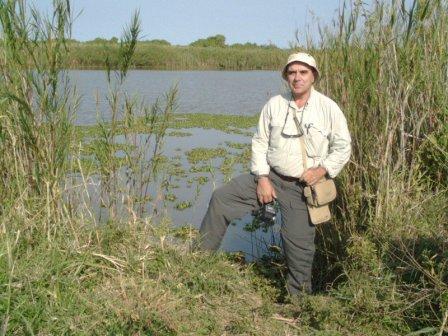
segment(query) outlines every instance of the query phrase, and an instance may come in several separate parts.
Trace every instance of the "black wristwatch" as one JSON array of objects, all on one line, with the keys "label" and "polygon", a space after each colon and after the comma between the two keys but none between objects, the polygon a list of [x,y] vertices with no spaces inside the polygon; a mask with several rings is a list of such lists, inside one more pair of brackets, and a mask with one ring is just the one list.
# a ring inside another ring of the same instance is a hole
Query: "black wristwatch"
[{"label": "black wristwatch", "polygon": [[258,182],[258,180],[262,177],[269,177],[269,174],[262,174],[260,175],[256,175],[255,177],[255,181]]}]

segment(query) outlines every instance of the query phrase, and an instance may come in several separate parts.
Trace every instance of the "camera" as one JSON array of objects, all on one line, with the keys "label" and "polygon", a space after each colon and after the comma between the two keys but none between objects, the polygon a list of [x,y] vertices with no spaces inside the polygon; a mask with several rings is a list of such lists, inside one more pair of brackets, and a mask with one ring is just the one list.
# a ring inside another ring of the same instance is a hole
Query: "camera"
[{"label": "camera", "polygon": [[263,205],[258,212],[258,219],[262,222],[268,222],[273,221],[275,220],[276,212],[275,202],[273,200],[272,202],[264,204]]}]

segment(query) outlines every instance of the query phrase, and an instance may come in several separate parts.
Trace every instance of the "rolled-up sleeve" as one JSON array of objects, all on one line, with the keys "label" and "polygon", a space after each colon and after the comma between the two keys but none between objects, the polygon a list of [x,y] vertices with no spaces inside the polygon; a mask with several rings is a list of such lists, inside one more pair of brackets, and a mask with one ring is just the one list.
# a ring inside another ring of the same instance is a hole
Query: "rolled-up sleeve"
[{"label": "rolled-up sleeve", "polygon": [[270,112],[269,103],[263,107],[261,112],[258,124],[257,129],[252,139],[251,172],[255,175],[262,175],[269,174],[270,170],[267,160],[267,153],[269,145],[270,127]]},{"label": "rolled-up sleeve", "polygon": [[322,160],[321,164],[327,171],[331,177],[336,177],[343,167],[349,160],[351,152],[351,139],[347,124],[346,118],[338,106],[334,104],[331,109],[331,121],[332,125],[330,134],[329,135],[329,147],[327,156]]}]

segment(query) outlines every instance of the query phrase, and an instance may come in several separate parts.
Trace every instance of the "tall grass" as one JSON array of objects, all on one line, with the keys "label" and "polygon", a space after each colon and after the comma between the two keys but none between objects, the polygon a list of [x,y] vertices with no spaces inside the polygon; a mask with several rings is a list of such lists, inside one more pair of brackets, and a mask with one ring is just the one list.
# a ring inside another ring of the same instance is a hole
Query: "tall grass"
[{"label": "tall grass", "polygon": [[[98,226],[97,217],[91,214],[97,201],[88,193],[92,191],[90,183],[99,177],[84,176],[81,160],[88,144],[77,144],[71,120],[77,105],[77,98],[64,72],[71,21],[69,1],[55,1],[51,17],[43,17],[23,1],[0,1],[0,19],[2,38],[0,61],[1,80],[0,87],[0,190],[1,195],[0,214],[1,227],[0,234],[0,334],[71,333],[90,333],[98,321],[91,295],[104,284],[99,278],[91,282],[87,279],[98,274],[104,281],[130,265],[115,253],[126,237],[131,243],[132,259],[137,248],[143,253],[137,258],[142,258],[156,237],[148,220],[141,216],[140,204],[132,198],[137,187],[146,188],[158,166],[154,158],[160,150],[167,119],[174,106],[175,91],[169,93],[165,108],[160,103],[149,108],[138,104],[121,90],[138,39],[139,23],[137,14],[124,34],[119,49],[120,60],[107,69],[110,86],[108,99],[113,117],[111,124],[100,123],[101,136],[94,147],[100,166],[100,203],[105,205],[110,226]],[[134,117],[136,106],[141,107],[148,136],[154,142],[152,155],[148,159],[138,150],[125,152],[129,171],[120,175],[118,171],[116,141],[118,123],[131,127],[136,121]],[[106,321],[99,333],[140,330],[145,326],[127,326],[126,322]],[[130,198],[126,209],[132,217],[124,228],[119,225],[117,204],[123,204],[126,196]],[[148,321],[154,320],[155,327],[146,326],[146,330],[164,329],[162,323],[158,323],[154,312],[150,312]],[[81,174],[70,173],[76,165]],[[90,320],[85,313],[95,317]]]},{"label": "tall grass", "polygon": [[337,219],[334,226],[322,228],[320,266],[319,281],[333,281],[339,273],[340,289],[348,299],[355,303],[353,309],[367,310],[372,318],[390,319],[403,322],[412,330],[432,326],[436,332],[446,327],[448,266],[446,262],[447,251],[447,198],[448,154],[447,150],[448,94],[448,2],[414,0],[409,7],[404,1],[374,1],[371,7],[356,3],[344,2],[339,18],[332,30],[322,30],[321,40],[318,46],[314,46],[323,76],[319,88],[340,103],[347,117],[353,140],[353,154],[350,162],[339,180],[340,198],[335,208]]},{"label": "tall grass", "polygon": [[[118,59],[114,61],[107,57],[105,61],[108,87],[109,87],[107,99],[111,116],[111,122],[105,122],[101,119],[98,120],[99,135],[90,145],[90,153],[97,159],[100,172],[100,203],[107,211],[106,218],[113,221],[119,217],[123,218],[124,213],[136,215],[140,218],[147,214],[146,210],[149,196],[149,186],[155,182],[155,177],[159,168],[159,160],[161,153],[163,141],[168,122],[176,107],[177,87],[175,86],[166,94],[163,102],[160,98],[151,106],[147,106],[141,101],[124,90],[123,85],[132,62],[140,32],[140,24],[137,12],[127,29],[123,33],[118,52]],[[136,126],[143,124],[145,129],[145,134],[138,133]],[[121,160],[116,155],[121,150]],[[123,208],[123,203],[127,204]]]},{"label": "tall grass", "polygon": [[74,108],[73,100],[69,103],[71,93],[65,81],[66,79],[61,71],[64,67],[65,37],[70,27],[70,14],[68,2],[59,1],[55,4],[52,20],[42,17],[34,10],[28,11],[23,1],[0,1],[0,17],[2,36],[0,60],[1,81],[0,86],[0,157],[1,229],[1,284],[0,309],[2,317],[1,326],[1,334],[10,333],[9,325],[17,314],[21,314],[24,325],[29,325],[29,317],[26,313],[27,308],[20,309],[21,304],[16,301],[17,286],[30,286],[25,284],[19,274],[24,270],[25,261],[35,246],[51,245],[68,227],[67,217],[61,205],[62,196],[60,184],[64,174],[72,138],[70,118]]},{"label": "tall grass", "polygon": [[[57,190],[57,184],[63,173],[68,153],[71,128],[70,119],[74,106],[67,103],[71,93],[66,85],[63,70],[64,66],[63,59],[66,52],[65,37],[70,25],[70,14],[68,4],[60,1],[54,10],[53,22],[41,17],[38,12],[32,10],[28,21],[24,2],[0,2],[0,8],[2,27],[2,46],[0,60],[0,67],[2,82],[0,90],[1,98],[2,121],[0,131],[2,151],[1,169],[2,173],[1,194],[29,195],[33,193],[43,194]],[[37,27],[30,31],[31,26]]]}]

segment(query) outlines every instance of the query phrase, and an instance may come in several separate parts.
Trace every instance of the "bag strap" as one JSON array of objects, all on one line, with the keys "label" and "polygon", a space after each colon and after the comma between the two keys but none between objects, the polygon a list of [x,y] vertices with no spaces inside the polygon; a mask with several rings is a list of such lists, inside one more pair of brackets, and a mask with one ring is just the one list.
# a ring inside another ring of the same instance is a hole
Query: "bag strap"
[{"label": "bag strap", "polygon": [[299,138],[301,146],[302,158],[304,169],[305,172],[307,169],[307,159],[306,148],[304,139],[305,135],[303,135]]},{"label": "bag strap", "polygon": [[[304,137],[305,139],[305,135],[303,132],[302,134],[299,138],[300,144],[301,146],[302,158],[304,169],[305,172],[307,169],[307,160],[306,147]],[[295,114],[293,117],[295,123],[298,130],[299,134],[301,133],[301,126]]]}]

